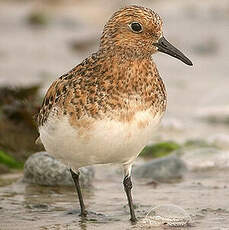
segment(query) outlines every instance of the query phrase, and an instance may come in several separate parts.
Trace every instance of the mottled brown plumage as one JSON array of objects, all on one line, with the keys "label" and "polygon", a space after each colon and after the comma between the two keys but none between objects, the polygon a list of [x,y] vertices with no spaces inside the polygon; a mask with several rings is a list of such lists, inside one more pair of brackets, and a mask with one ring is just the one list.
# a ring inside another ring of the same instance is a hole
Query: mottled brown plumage
[{"label": "mottled brown plumage", "polygon": [[141,58],[134,60],[129,60],[122,63],[119,56],[109,52],[109,57],[104,53],[99,53],[87,59],[67,74],[62,76],[51,85],[45,97],[38,119],[39,125],[43,125],[47,119],[51,110],[58,106],[57,116],[69,115],[73,119],[81,119],[87,116],[97,119],[101,119],[105,116],[125,122],[132,120],[130,115],[137,111],[150,109],[153,113],[165,111],[166,101],[166,95],[164,86],[155,65],[151,59],[145,59]]},{"label": "mottled brown plumage", "polygon": [[[123,165],[125,177],[123,181],[129,204],[132,222],[136,220],[130,191],[132,187],[130,177],[132,164],[141,150],[151,139],[155,127],[160,121],[166,109],[166,91],[155,64],[150,56],[157,51],[161,51],[177,58],[189,65],[193,64],[184,55],[169,43],[162,35],[162,21],[156,13],[149,9],[136,6],[130,6],[117,11],[110,19],[105,26],[101,37],[99,50],[81,63],[55,81],[48,90],[44,99],[38,118],[38,123],[41,140],[48,152],[77,170],[81,167],[93,164],[118,163]],[[82,215],[87,215],[79,187],[78,176],[71,171],[77,190],[80,201]]]},{"label": "mottled brown plumage", "polygon": [[[72,119],[81,119],[87,115],[97,119],[108,115],[112,119],[122,120],[123,122],[131,120],[131,115],[140,110],[144,110],[151,109],[153,115],[159,111],[164,112],[166,105],[166,97],[165,88],[154,63],[151,58],[151,54],[155,52],[156,48],[152,45],[154,41],[151,36],[155,35],[155,42],[161,35],[161,29],[162,23],[160,17],[151,10],[141,7],[132,6],[121,10],[115,13],[105,26],[101,39],[100,50],[88,58],[53,83],[46,94],[42,107],[38,117],[38,125],[43,125],[47,120],[51,110],[55,107],[57,107],[55,112],[57,116],[70,115]],[[138,19],[145,28],[144,33],[140,35],[132,32],[126,25]]]}]

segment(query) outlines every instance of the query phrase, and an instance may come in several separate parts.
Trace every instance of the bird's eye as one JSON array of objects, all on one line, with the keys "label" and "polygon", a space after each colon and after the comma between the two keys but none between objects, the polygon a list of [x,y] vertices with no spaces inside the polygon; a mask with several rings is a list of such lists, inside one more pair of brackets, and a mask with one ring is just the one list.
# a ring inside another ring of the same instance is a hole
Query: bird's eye
[{"label": "bird's eye", "polygon": [[143,28],[142,30],[142,25],[140,23],[136,22],[132,22],[130,25],[131,30],[136,33],[138,33],[142,32]]}]

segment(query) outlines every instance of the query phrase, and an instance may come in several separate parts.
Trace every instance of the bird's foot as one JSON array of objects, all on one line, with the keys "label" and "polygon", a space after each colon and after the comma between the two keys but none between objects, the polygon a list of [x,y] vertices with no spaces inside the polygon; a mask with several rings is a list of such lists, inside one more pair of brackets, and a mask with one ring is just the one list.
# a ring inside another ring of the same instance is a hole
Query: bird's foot
[{"label": "bird's foot", "polygon": [[87,210],[83,210],[82,212],[82,209],[79,215],[79,216],[83,217],[87,217],[88,213],[88,211]]},{"label": "bird's foot", "polygon": [[138,219],[134,216],[135,217],[131,217],[130,220],[133,224],[137,223]]},{"label": "bird's foot", "polygon": [[104,214],[91,211],[86,211],[86,210],[83,212],[82,213],[79,209],[76,209],[68,211],[67,212],[66,214],[69,215],[78,215],[85,218],[88,217],[86,218],[96,217],[96,216],[98,217],[105,216]]}]

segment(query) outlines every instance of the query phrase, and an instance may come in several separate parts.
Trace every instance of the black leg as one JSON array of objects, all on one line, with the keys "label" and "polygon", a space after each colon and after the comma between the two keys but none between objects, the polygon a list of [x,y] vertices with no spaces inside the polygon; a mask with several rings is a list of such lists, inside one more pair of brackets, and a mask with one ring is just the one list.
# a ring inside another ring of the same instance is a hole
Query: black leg
[{"label": "black leg", "polygon": [[75,173],[71,168],[70,170],[71,174],[76,188],[80,204],[81,211],[80,216],[86,217],[87,215],[87,211],[86,211],[82,195],[79,182],[79,177],[80,173],[78,170],[78,173]]},{"label": "black leg", "polygon": [[123,181],[124,187],[127,197],[130,211],[131,219],[130,219],[132,222],[136,222],[137,221],[137,217],[136,219],[134,209],[133,202],[131,192],[132,186],[131,177],[129,176],[125,176],[125,177]]}]

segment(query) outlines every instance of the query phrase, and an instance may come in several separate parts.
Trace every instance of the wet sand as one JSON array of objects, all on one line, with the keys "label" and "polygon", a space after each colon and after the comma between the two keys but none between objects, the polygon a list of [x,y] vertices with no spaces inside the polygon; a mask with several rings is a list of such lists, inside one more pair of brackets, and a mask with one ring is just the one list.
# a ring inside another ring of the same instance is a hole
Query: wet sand
[{"label": "wet sand", "polygon": [[[129,222],[128,208],[125,206],[127,202],[121,181],[122,177],[117,171],[117,167],[104,166],[106,167],[97,166],[96,171],[96,175],[92,189],[83,191],[88,210],[96,213],[89,213],[87,221],[78,216],[79,212],[79,204],[73,187],[45,187],[34,185],[28,185],[17,183],[0,188],[0,221],[0,229],[8,230],[19,229],[97,229],[133,229],[140,229]],[[168,184],[158,184],[155,188],[153,184],[146,183],[144,180],[134,180],[134,185],[133,194],[136,206],[136,213],[139,219],[144,217],[149,210],[153,207],[164,204],[175,204],[185,209],[192,218],[192,222],[190,226],[176,229],[191,229],[195,230],[212,229],[229,229],[229,219],[228,190],[229,178],[226,176],[229,172],[229,170],[222,170],[213,169],[197,172],[190,172],[186,175],[185,179],[178,183]],[[152,229],[167,229],[158,227]],[[16,174],[16,177],[21,175]]]}]

